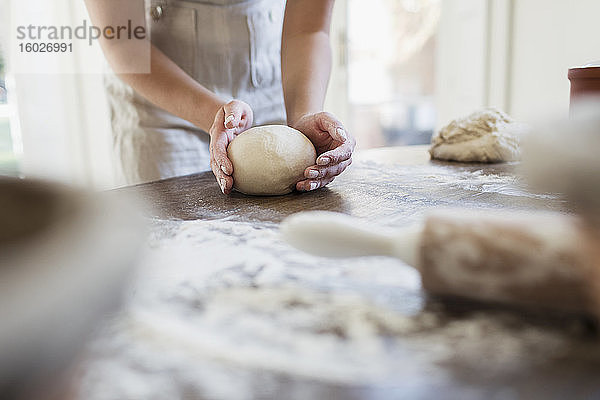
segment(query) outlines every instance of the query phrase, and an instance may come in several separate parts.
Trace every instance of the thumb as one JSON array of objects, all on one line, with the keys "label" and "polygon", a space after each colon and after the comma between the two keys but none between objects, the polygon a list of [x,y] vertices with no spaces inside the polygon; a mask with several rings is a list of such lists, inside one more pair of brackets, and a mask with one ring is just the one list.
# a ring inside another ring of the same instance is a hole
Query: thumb
[{"label": "thumb", "polygon": [[331,113],[323,112],[318,115],[319,123],[324,130],[328,132],[331,137],[335,140],[342,143],[346,142],[348,139],[348,135],[342,123],[335,117]]},{"label": "thumb", "polygon": [[234,100],[223,106],[224,114],[224,127],[227,129],[232,129],[237,128],[241,126],[248,126],[252,124],[253,114],[252,116],[252,111],[247,104],[236,100]]}]

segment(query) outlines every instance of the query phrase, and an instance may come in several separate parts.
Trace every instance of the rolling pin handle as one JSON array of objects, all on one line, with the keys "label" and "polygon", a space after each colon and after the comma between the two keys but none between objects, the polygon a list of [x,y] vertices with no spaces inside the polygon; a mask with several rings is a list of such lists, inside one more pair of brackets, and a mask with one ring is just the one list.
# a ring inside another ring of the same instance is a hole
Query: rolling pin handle
[{"label": "rolling pin handle", "polygon": [[282,222],[280,229],[284,239],[293,246],[308,253],[315,255],[329,257],[389,256],[393,256],[394,246],[394,236],[382,233],[358,219],[339,213],[320,211],[304,212],[292,215]]},{"label": "rolling pin handle", "polygon": [[362,220],[339,213],[320,211],[316,212],[302,212],[287,218],[281,225],[280,230],[285,240],[293,246],[310,254],[328,257],[386,256],[395,257],[414,267],[418,267],[418,261],[421,237],[423,229],[421,226],[410,227],[386,233],[367,224]]}]

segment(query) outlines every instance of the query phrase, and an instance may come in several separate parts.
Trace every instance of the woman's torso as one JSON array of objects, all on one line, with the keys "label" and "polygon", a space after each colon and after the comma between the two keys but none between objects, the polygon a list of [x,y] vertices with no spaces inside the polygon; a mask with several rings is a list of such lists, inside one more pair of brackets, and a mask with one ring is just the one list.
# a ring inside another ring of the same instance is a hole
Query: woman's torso
[{"label": "woman's torso", "polygon": [[[236,99],[247,102],[254,110],[254,124],[285,123],[285,111],[281,81],[280,54],[281,33],[285,0],[218,0],[204,1],[146,0],[146,12],[152,43],[194,79],[226,101]],[[132,184],[202,171],[209,169],[208,135],[190,123],[150,103],[114,75],[110,73],[106,79],[107,92],[111,107],[114,145],[121,168],[120,174],[124,183]],[[157,6],[162,9],[158,18],[156,13]]]},{"label": "woman's torso", "polygon": [[226,100],[235,98],[249,103],[252,107],[258,124],[284,119],[283,96],[281,84],[280,50],[282,25],[285,1],[281,0],[195,0],[178,1],[152,0],[148,3],[150,7],[162,7],[163,11],[162,16],[156,20],[149,19],[152,43],[198,82]]}]

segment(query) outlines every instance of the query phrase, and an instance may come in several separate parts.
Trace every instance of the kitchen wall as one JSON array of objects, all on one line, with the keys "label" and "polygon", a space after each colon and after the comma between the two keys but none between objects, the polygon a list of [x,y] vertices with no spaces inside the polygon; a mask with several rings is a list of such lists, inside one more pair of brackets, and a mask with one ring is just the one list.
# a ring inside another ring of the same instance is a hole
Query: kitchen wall
[{"label": "kitchen wall", "polygon": [[567,70],[572,67],[600,60],[600,33],[598,29],[598,21],[600,17],[600,0],[554,0],[550,1],[538,0],[514,0],[514,17],[511,88],[510,107],[516,118],[525,118],[542,110],[559,110],[562,114],[567,114],[570,87],[567,77]]},{"label": "kitchen wall", "polygon": [[480,107],[495,106],[502,108],[517,118],[525,121],[538,118],[545,113],[568,114],[569,94],[568,68],[600,59],[600,38],[595,27],[600,10],[600,2],[596,0],[486,0],[444,0],[439,32],[438,52],[436,74],[436,89],[438,116],[438,126]]}]

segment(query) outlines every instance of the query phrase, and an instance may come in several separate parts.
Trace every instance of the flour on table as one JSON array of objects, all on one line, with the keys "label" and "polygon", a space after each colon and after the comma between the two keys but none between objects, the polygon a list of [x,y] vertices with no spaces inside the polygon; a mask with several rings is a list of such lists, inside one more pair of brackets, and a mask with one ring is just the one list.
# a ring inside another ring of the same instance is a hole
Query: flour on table
[{"label": "flour on table", "polygon": [[489,108],[474,113],[466,117],[455,120],[443,128],[433,137],[430,152],[433,159],[464,162],[505,162],[519,160],[521,155],[521,138],[527,130],[525,125],[517,122],[503,112],[493,108]]},{"label": "flour on table", "polygon": [[87,351],[87,361],[83,368],[76,399],[95,400],[231,399],[282,398],[285,389],[285,399],[331,398],[330,387],[402,382],[407,389],[399,398],[412,398],[410,388],[445,385],[449,376],[444,366],[452,363],[481,374],[484,359],[486,375],[526,373],[532,365],[517,362],[522,354],[530,354],[529,360],[543,362],[564,352],[568,343],[559,335],[546,329],[526,326],[516,331],[506,330],[505,319],[483,313],[463,319],[446,319],[441,311],[423,310],[424,304],[417,302],[420,276],[414,270],[391,258],[361,258],[334,262],[293,250],[280,237],[274,224],[253,224],[223,220],[166,223],[166,233],[153,238],[135,281],[129,291],[126,306],[121,315],[104,329]]}]

